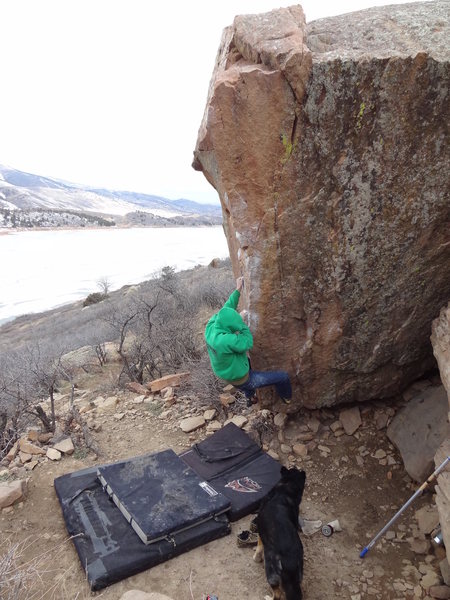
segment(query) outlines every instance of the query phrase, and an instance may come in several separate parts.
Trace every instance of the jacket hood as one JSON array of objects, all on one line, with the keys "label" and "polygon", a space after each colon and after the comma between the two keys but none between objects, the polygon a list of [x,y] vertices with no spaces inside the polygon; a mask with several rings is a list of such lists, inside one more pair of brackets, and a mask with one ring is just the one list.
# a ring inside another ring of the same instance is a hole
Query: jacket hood
[{"label": "jacket hood", "polygon": [[216,328],[218,328],[228,332],[233,333],[237,331],[241,331],[242,327],[245,325],[242,318],[239,313],[235,310],[228,307],[224,307],[218,312],[215,324]]}]

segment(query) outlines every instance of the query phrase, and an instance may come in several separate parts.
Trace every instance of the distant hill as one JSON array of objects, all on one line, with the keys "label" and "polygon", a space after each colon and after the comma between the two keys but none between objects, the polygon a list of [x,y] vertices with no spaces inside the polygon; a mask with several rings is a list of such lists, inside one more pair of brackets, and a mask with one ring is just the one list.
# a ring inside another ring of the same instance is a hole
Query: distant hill
[{"label": "distant hill", "polygon": [[130,191],[119,191],[92,187],[28,173],[0,165],[0,227],[69,226],[85,226],[85,224],[105,225],[124,224],[157,225],[216,224],[221,223],[222,215],[220,205],[205,204],[183,199],[173,201],[162,197]]}]

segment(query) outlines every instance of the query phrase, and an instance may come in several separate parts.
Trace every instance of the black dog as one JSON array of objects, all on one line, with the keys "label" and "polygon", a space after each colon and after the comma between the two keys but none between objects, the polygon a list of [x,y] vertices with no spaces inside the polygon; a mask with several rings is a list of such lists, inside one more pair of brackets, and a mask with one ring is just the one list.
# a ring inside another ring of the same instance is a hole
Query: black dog
[{"label": "black dog", "polygon": [[302,600],[301,582],[303,575],[303,547],[299,537],[298,530],[299,507],[303,494],[306,478],[306,473],[295,468],[288,469],[282,466],[280,480],[261,503],[256,520],[259,536],[258,546],[255,551],[254,560],[260,562],[264,553],[265,570],[267,579],[273,591],[273,600],[281,600],[283,591],[287,600]]}]

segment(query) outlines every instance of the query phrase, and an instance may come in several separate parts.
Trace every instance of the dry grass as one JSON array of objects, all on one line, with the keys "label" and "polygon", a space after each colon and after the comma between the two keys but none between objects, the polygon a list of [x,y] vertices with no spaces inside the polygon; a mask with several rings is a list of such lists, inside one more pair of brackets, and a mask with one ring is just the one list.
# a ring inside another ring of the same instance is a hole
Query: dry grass
[{"label": "dry grass", "polygon": [[[57,557],[63,545],[74,538],[70,538],[46,551],[39,551],[40,539],[35,537],[30,537],[20,542],[13,542],[10,538],[2,541],[0,552],[0,600],[52,600],[86,600],[91,597],[89,588],[86,583],[86,589],[78,592],[75,598],[67,592],[66,587],[67,578],[73,569],[78,568],[77,563],[61,573],[60,569],[55,567],[58,563]],[[46,591],[42,592],[46,581],[47,583]],[[25,559],[30,553],[33,554],[31,558]]]}]

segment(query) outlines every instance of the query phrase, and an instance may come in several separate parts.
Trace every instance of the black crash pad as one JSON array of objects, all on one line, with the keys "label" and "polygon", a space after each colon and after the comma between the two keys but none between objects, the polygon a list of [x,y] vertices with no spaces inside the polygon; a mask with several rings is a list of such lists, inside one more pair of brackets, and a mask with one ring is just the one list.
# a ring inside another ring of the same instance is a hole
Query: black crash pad
[{"label": "black crash pad", "polygon": [[243,431],[232,422],[198,444],[194,444],[189,450],[179,456],[201,476],[208,481],[216,491],[220,492],[230,500],[231,506],[228,515],[231,521],[235,521],[257,510],[261,501],[279,480],[281,465],[267,454]]},{"label": "black crash pad", "polygon": [[92,467],[56,478],[54,484],[69,535],[74,536],[73,541],[83,568],[92,590],[98,590],[156,565],[215,539],[225,536],[230,532],[229,520],[224,513],[160,541],[150,544],[143,544],[123,515],[105,492],[97,476],[97,467]]},{"label": "black crash pad", "polygon": [[[229,519],[235,520],[256,511],[261,501],[280,478],[280,464],[262,451],[260,447],[244,432],[231,423],[185,452],[179,457],[197,473],[201,481],[206,480],[214,490],[226,497],[231,504],[228,511],[161,540],[148,544],[143,543],[122,513],[104,490],[97,474],[104,472],[103,466],[85,469],[59,477],[54,482],[68,532],[72,536],[81,563],[92,589],[97,590],[159,564],[169,559],[213,540],[227,535],[230,531]],[[166,518],[171,518],[167,512]]]},{"label": "black crash pad", "polygon": [[227,497],[217,491],[203,479],[172,450],[168,449],[163,451],[134,458],[98,467],[97,474],[101,484],[144,543],[149,544],[189,528],[201,522],[227,511],[230,507],[230,502]]}]

